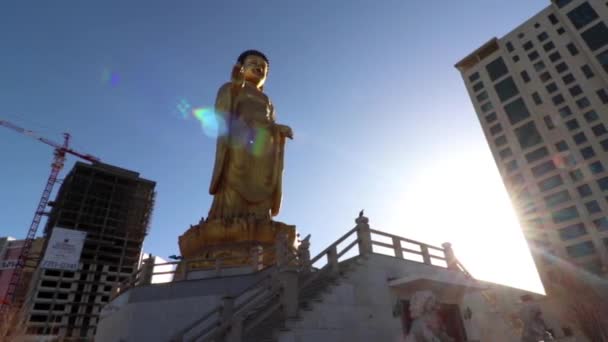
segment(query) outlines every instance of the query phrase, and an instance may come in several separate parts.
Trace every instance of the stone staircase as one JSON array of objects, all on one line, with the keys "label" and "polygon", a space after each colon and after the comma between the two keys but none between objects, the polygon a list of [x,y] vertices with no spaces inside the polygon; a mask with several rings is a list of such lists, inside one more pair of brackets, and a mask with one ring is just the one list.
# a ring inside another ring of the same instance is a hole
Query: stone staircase
[{"label": "stone staircase", "polygon": [[[260,307],[252,311],[250,315],[244,321],[244,331],[243,342],[278,342],[277,336],[280,332],[289,331],[290,321],[297,321],[301,319],[300,314],[298,317],[286,319],[281,310],[280,305],[276,305],[277,300],[275,299],[274,308],[270,308],[273,304],[271,300],[265,307]],[[336,274],[332,274],[324,270],[318,270],[309,274],[299,276],[299,282],[304,283],[311,277],[316,277],[308,285],[303,287],[300,292],[298,298],[298,306],[299,310],[308,311],[314,311],[314,304],[323,302],[323,296],[331,292],[334,287],[340,285],[342,279],[348,276],[361,262],[361,257],[355,257],[339,263],[339,267],[340,271]],[[266,317],[261,319],[256,317],[257,313],[269,311]],[[248,330],[247,326],[255,325],[252,329]]]},{"label": "stone staircase", "polygon": [[[432,259],[443,261],[448,269],[461,271],[449,244],[445,244],[440,248],[379,231],[370,228],[368,219],[361,213],[355,221],[357,225],[313,258],[299,252],[295,260],[293,254],[280,261],[268,271],[268,276],[261,282],[247,289],[235,297],[225,298],[222,304],[193,322],[172,338],[172,342],[194,341],[199,342],[256,342],[260,341],[277,342],[282,332],[287,332],[301,320],[303,312],[313,310],[316,303],[323,303],[323,296],[327,294],[374,252],[373,245],[393,250],[393,256],[398,259],[407,259],[405,253],[420,255],[423,264],[434,265]],[[393,243],[388,243],[372,240],[372,234],[389,239]],[[402,243],[417,246],[417,250],[403,247]],[[429,250],[439,251],[443,256],[430,253]],[[277,258],[283,253],[277,252]]]}]

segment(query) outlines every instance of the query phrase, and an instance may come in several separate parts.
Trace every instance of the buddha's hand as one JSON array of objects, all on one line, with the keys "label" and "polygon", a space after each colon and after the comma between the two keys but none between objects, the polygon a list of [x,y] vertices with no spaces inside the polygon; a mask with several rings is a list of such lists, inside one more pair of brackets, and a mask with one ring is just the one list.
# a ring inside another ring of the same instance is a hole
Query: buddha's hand
[{"label": "buddha's hand", "polygon": [[289,126],[285,125],[277,124],[277,127],[281,136],[286,137],[290,139],[293,139],[293,132],[291,128]]}]

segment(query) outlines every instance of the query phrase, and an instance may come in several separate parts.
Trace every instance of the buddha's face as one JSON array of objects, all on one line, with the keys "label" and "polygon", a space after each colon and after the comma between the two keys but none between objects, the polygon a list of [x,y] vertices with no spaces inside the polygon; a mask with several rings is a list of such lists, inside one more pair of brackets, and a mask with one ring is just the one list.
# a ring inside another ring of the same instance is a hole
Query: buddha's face
[{"label": "buddha's face", "polygon": [[268,71],[268,63],[261,57],[255,55],[251,55],[246,57],[243,63],[243,75],[246,80],[252,83],[258,87],[262,87],[266,79]]}]

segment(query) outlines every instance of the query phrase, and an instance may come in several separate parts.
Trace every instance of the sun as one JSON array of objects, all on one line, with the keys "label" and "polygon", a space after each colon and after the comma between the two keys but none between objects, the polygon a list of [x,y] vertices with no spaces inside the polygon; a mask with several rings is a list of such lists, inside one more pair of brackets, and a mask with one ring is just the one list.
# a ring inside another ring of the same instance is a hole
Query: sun
[{"label": "sun", "polygon": [[391,227],[404,227],[392,233],[439,245],[443,242],[451,242],[458,258],[476,278],[491,281],[540,293],[544,291],[515,213],[498,171],[487,150],[479,148],[466,150],[455,156],[422,162],[415,177],[405,183],[399,201],[400,211],[406,213],[407,224],[392,222]]}]

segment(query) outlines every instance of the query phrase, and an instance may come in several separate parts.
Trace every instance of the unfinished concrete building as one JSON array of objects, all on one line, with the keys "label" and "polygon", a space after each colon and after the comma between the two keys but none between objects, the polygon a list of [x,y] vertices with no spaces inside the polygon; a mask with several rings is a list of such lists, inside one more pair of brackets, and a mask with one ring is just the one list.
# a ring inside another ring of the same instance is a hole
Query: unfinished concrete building
[{"label": "unfinished concrete building", "polygon": [[139,173],[100,163],[89,164],[78,162],[66,177],[54,201],[50,203],[52,209],[44,231],[45,237],[49,237],[55,227],[79,230],[87,233],[78,269],[73,271],[46,269],[39,268],[32,283],[24,317],[27,337],[35,339],[51,337],[63,341],[85,341],[93,339],[101,307],[109,301],[111,288],[133,274],[140,259],[143,241],[147,233],[154,203],[155,183],[139,177]]}]

